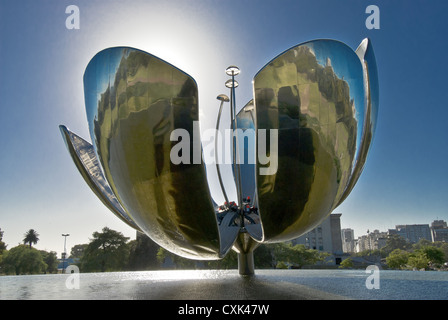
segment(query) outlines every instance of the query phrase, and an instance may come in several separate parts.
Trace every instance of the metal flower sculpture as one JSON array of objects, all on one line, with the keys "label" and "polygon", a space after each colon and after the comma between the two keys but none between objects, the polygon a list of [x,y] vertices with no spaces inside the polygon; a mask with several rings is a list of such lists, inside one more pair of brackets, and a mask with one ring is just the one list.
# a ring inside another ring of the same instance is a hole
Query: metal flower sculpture
[{"label": "metal flower sculpture", "polygon": [[[225,84],[230,90],[230,99],[225,94],[217,97],[221,102],[217,124],[218,129],[223,103],[231,101],[233,171],[238,199],[229,199],[223,186],[218,163],[217,171],[226,203],[218,206],[212,198],[208,184],[198,125],[198,89],[193,78],[166,62],[148,53],[128,47],[109,48],[98,53],[89,63],[84,74],[85,103],[92,144],[86,141],[64,127],[60,128],[71,156],[86,182],[103,203],[120,219],[171,252],[187,258],[209,260],[223,258],[230,249],[237,250],[240,274],[254,273],[253,252],[259,244],[287,241],[298,237],[322,222],[350,193],[361,174],[374,133],[378,107],[378,80],[375,58],[370,41],[365,38],[355,52],[343,43],[332,40],[315,40],[298,45],[282,53],[262,68],[253,79],[254,98],[236,115],[235,98],[237,67],[231,66],[226,71],[232,78]],[[239,161],[241,151],[250,154],[255,161]],[[254,139],[255,145],[239,139],[238,134]]]}]

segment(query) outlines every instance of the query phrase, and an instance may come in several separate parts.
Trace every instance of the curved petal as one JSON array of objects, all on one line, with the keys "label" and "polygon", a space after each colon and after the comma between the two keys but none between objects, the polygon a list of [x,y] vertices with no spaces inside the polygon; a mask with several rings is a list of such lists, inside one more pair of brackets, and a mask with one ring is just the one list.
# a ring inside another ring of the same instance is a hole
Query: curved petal
[{"label": "curved petal", "polygon": [[198,120],[198,99],[197,86],[193,78],[166,62],[150,54],[136,49],[124,47],[116,47],[101,51],[92,59],[86,69],[84,77],[86,108],[92,141],[105,176],[117,198],[138,226],[157,243],[172,252],[184,257],[196,259],[218,259],[228,250],[227,239],[221,240],[214,207],[207,183],[205,167],[202,161],[200,134]]},{"label": "curved petal", "polygon": [[[273,242],[284,241],[296,238],[314,227],[330,214],[334,203],[341,198],[352,173],[355,160],[360,149],[364,114],[363,70],[359,59],[354,51],[343,43],[332,40],[314,40],[294,47],[284,52],[270,62],[257,73],[253,80],[257,135],[257,145],[261,143],[260,129],[277,132],[277,138],[266,138],[266,153],[263,158],[259,147],[257,151],[256,173],[259,211],[263,230],[263,242]],[[274,164],[277,166],[270,170],[261,171]],[[268,158],[272,158],[270,162],[262,161]]]},{"label": "curved petal", "polygon": [[243,212],[245,217],[244,222],[244,228],[250,235],[254,239],[258,241],[262,241],[262,231],[258,211],[258,207],[256,187],[255,166],[256,141],[255,138],[255,113],[253,100],[250,100],[240,111],[237,115],[237,126],[240,131],[238,134],[239,142],[239,160],[242,184],[242,195],[245,200],[243,204]]},{"label": "curved petal", "polygon": [[378,111],[379,95],[378,75],[377,70],[376,61],[372,45],[370,39],[364,39],[359,46],[356,52],[362,64],[364,81],[365,101],[366,110],[360,150],[354,169],[347,187],[342,196],[335,206],[336,208],[345,200],[352,190],[359,178],[363,170],[373,138],[376,125]]},{"label": "curved petal", "polygon": [[121,220],[138,231],[142,232],[138,226],[134,222],[125,211],[120,204],[113,193],[104,176],[100,167],[92,145],[66,128],[65,126],[61,125],[59,127],[69,152],[75,164],[85,181],[102,202],[109,209]]}]

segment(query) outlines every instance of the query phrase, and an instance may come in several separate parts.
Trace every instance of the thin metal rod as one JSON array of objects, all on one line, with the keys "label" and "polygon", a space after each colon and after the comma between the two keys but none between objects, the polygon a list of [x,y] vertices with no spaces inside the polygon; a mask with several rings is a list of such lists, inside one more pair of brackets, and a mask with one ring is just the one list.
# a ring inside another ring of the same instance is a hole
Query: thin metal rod
[{"label": "thin metal rod", "polygon": [[[238,130],[236,112],[235,86],[234,75],[232,71],[232,82],[233,84],[231,90],[231,114],[233,122],[233,126],[234,138],[232,136],[233,156],[233,162],[236,178],[236,184],[238,201],[240,208],[240,214],[242,215],[243,211],[242,192],[242,187],[240,167],[239,149],[238,136]],[[241,227],[244,227],[244,219],[242,216],[241,223]]]},{"label": "thin metal rod", "polygon": [[66,252],[66,237],[70,235],[71,234],[62,234],[62,235],[64,238],[64,249],[63,260],[62,258],[63,262],[63,274],[64,272],[66,268],[65,268]]},{"label": "thin metal rod", "polygon": [[226,203],[229,204],[229,202],[227,194],[226,194],[222,179],[219,165],[218,160],[218,150],[217,139],[219,131],[219,127],[222,110],[222,108],[224,103],[223,99],[221,102],[217,120],[216,127],[215,146],[215,160],[218,177],[221,189],[225,199]]}]

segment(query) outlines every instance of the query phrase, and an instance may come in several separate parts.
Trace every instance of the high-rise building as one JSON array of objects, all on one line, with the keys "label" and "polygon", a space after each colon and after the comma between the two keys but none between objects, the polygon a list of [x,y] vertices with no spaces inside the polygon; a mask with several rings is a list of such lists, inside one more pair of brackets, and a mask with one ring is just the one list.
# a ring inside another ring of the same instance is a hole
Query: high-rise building
[{"label": "high-rise building", "polygon": [[343,252],[347,253],[351,253],[357,251],[355,250],[356,248],[355,243],[356,241],[354,235],[354,230],[350,228],[346,228],[341,230],[341,234],[342,242]]},{"label": "high-rise building", "polygon": [[332,254],[336,264],[340,263],[343,252],[341,233],[340,219],[341,215],[340,213],[335,213],[327,217],[321,224],[302,236],[291,241],[294,245],[299,244],[303,244],[307,248],[316,250],[324,252],[328,252]]},{"label": "high-rise building", "polygon": [[448,230],[447,223],[443,220],[436,220],[431,223],[431,229],[430,227],[431,234],[431,238],[433,242],[437,241],[448,242]]},{"label": "high-rise building", "polygon": [[380,232],[379,230],[375,230],[372,232],[367,231],[367,235],[364,235],[358,238],[357,248],[356,252],[360,252],[368,250],[375,250],[383,248],[386,244],[387,234],[386,232]]},{"label": "high-rise building", "polygon": [[429,241],[432,241],[430,229],[428,224],[415,224],[411,225],[396,225],[397,234],[401,236],[405,239],[409,241],[411,243],[416,243],[421,239],[425,239]]}]

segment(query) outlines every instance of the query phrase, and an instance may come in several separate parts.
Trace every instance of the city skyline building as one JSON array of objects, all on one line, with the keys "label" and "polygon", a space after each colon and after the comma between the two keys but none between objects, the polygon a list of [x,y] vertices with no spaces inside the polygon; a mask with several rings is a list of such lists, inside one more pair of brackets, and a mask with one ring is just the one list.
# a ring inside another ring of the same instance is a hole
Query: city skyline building
[{"label": "city skyline building", "polygon": [[[374,250],[383,248],[387,242],[387,238],[391,235],[398,235],[413,245],[423,239],[432,242],[440,241],[443,242],[448,242],[448,230],[447,223],[443,220],[435,220],[430,224],[418,224],[396,225],[394,229],[389,229],[385,232],[381,232],[377,229],[370,233],[367,229],[367,234],[359,236],[354,242],[355,250],[352,252],[360,252],[368,250]],[[350,227],[345,229],[341,230],[342,233],[343,245],[345,236],[349,242]],[[344,252],[351,252],[347,249],[344,249]],[[348,248],[348,244],[344,245]]]},{"label": "city skyline building", "polygon": [[322,223],[308,232],[292,241],[292,245],[302,244],[308,249],[313,249],[322,252],[327,252],[331,254],[329,258],[334,264],[338,264],[342,261],[343,249],[343,243],[341,235],[341,225],[340,223],[341,213],[332,213]]},{"label": "city skyline building", "polygon": [[443,220],[434,220],[431,224],[431,229],[430,227],[431,234],[431,238],[432,242],[440,241],[444,242],[448,242],[448,229],[447,224],[448,223]]},{"label": "city skyline building", "polygon": [[388,234],[387,232],[380,232],[379,230],[375,230],[372,232],[367,231],[367,235],[364,235],[358,238],[358,240],[356,244],[356,252],[360,252],[370,250],[377,250],[383,248],[386,244],[386,242]]},{"label": "city skyline building", "polygon": [[430,229],[429,224],[408,224],[406,225],[396,225],[395,227],[395,231],[390,231],[390,233],[394,233],[399,235],[411,243],[416,243],[420,241],[418,240],[425,239],[432,242]]},{"label": "city skyline building", "polygon": [[356,240],[354,234],[354,230],[350,228],[345,228],[341,230],[342,244],[344,254],[345,253],[351,253],[355,252],[356,248]]}]

